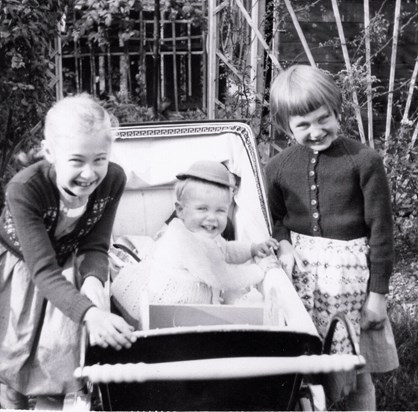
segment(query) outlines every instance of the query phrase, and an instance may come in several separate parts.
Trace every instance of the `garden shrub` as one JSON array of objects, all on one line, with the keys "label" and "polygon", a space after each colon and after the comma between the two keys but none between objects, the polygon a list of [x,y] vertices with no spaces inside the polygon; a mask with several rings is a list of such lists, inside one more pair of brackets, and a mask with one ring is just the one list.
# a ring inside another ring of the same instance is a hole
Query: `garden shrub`
[{"label": "garden shrub", "polygon": [[19,166],[14,160],[15,155],[21,150],[25,150],[38,142],[41,136],[42,127],[41,122],[48,108],[55,98],[55,94],[50,85],[52,72],[50,55],[51,47],[51,40],[57,36],[57,25],[62,15],[65,6],[64,1],[47,0],[42,2],[34,0],[2,0],[0,18],[0,95],[0,153],[0,204],[3,204],[4,186],[10,177],[15,173]]}]

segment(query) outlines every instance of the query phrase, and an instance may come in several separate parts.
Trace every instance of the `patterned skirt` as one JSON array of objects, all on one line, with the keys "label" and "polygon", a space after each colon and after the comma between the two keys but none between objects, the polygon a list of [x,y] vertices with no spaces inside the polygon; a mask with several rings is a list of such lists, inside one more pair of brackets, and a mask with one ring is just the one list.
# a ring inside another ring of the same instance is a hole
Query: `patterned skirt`
[{"label": "patterned skirt", "polygon": [[[399,364],[393,335],[390,323],[386,318],[384,329],[379,330],[364,330],[360,329],[361,310],[367,296],[367,288],[369,276],[368,261],[369,249],[366,238],[362,238],[346,241],[303,235],[291,232],[291,238],[293,246],[301,259],[295,266],[293,274],[293,282],[298,293],[317,328],[320,336],[324,338],[328,329],[330,320],[335,314],[340,312],[344,313],[354,328],[356,341],[360,348],[360,352],[365,358],[367,363],[365,371],[384,373],[397,368]],[[345,326],[338,324],[332,346],[332,353],[351,353],[352,349]]]}]

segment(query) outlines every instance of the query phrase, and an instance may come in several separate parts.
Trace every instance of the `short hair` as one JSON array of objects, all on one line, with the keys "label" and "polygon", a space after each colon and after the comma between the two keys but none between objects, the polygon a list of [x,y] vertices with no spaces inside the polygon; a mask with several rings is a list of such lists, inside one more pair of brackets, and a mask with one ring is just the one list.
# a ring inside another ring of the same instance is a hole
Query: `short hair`
[{"label": "short hair", "polygon": [[332,78],[328,73],[318,68],[306,65],[293,65],[278,74],[271,85],[270,94],[270,105],[271,117],[274,125],[281,131],[291,136],[291,132],[289,126],[289,120],[290,116],[303,116],[318,109],[324,105],[338,117],[341,111],[342,97],[341,92]]},{"label": "short hair", "polygon": [[202,186],[214,188],[225,191],[229,196],[230,202],[232,199],[232,191],[229,187],[211,182],[206,181],[199,179],[191,177],[186,177],[188,178],[182,179],[177,181],[175,185],[175,191],[176,201],[181,202],[184,198],[184,197],[198,186]]},{"label": "short hair", "polygon": [[68,136],[68,134],[80,133],[84,134],[103,133],[111,142],[116,137],[112,127],[116,122],[106,110],[87,93],[82,93],[72,96],[68,96],[54,104],[47,114],[45,120],[44,135],[46,140],[52,140],[59,137]]}]

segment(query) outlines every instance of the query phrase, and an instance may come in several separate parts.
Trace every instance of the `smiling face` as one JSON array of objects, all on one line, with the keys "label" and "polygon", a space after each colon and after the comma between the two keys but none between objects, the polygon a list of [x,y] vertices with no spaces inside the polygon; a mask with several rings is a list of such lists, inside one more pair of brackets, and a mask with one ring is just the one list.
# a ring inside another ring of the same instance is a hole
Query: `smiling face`
[{"label": "smiling face", "polygon": [[333,141],[337,138],[339,123],[335,113],[329,109],[325,104],[317,109],[305,115],[297,115],[289,117],[289,128],[294,139],[300,144],[308,147],[316,151],[323,151],[329,148]]},{"label": "smiling face", "polygon": [[46,141],[44,148],[45,148],[46,158],[55,166],[57,183],[58,187],[65,192],[83,199],[92,194],[106,176],[108,168],[111,143],[106,134],[97,131],[95,134],[86,135],[81,133],[71,136],[57,138],[51,141]]},{"label": "smiling face", "polygon": [[90,96],[84,93],[76,96],[68,96],[58,102],[48,111],[45,123],[43,147],[46,159],[55,166],[57,185],[62,197],[72,203],[78,203],[92,194],[107,174],[110,151],[113,135],[110,115]]},{"label": "smiling face", "polygon": [[181,199],[176,202],[176,212],[178,217],[183,221],[186,228],[193,232],[203,234],[211,238],[215,237],[224,231],[227,223],[227,219],[231,198],[230,190],[226,187],[222,187],[208,183],[194,181],[192,182],[187,182],[188,187],[185,187]]}]

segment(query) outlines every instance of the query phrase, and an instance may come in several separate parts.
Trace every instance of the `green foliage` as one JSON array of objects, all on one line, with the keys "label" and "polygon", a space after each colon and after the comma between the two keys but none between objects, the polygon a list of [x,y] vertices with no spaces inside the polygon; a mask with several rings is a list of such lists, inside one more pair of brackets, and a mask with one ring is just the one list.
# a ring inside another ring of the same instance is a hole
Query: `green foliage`
[{"label": "green foliage", "polygon": [[2,203],[4,184],[16,170],[13,161],[14,155],[21,149],[25,149],[39,140],[41,127],[40,122],[54,97],[49,85],[51,69],[50,56],[50,42],[55,36],[57,32],[57,24],[61,17],[65,2],[50,0],[41,2],[34,0],[1,0],[0,4],[1,8],[0,21],[0,86],[0,121],[2,125],[0,129],[0,194]]},{"label": "green foliage", "polygon": [[[342,96],[341,118],[340,127],[343,134],[360,140],[360,135],[358,127],[358,122],[356,117],[355,106],[353,102],[353,91],[355,89],[359,103],[362,116],[364,132],[367,134],[367,118],[364,117],[367,103],[367,71],[366,64],[360,59],[357,63],[353,64],[351,70],[351,76],[345,68],[332,76],[341,90]],[[383,89],[380,85],[380,80],[375,76],[371,76],[371,92],[375,100],[375,104],[373,108],[374,116],[378,113],[376,106],[376,99],[384,94]]]},{"label": "green foliage", "polygon": [[133,103],[127,103],[121,102],[114,98],[111,98],[107,101],[102,103],[105,108],[112,114],[115,116],[120,124],[152,122],[157,120],[164,121],[200,120],[206,119],[206,114],[199,110],[189,110],[181,113],[175,112],[171,112],[166,109],[160,110],[159,115],[159,119],[155,119],[155,115],[152,108],[149,107],[139,106]]},{"label": "green foliage", "polygon": [[69,39],[76,41],[83,36],[87,35],[89,41],[94,42],[100,46],[104,46],[108,45],[112,34],[118,35],[122,44],[130,38],[139,34],[138,30],[134,27],[134,22],[130,17],[131,13],[140,11],[142,8],[142,2],[138,0],[76,0],[74,6],[74,10],[76,14],[76,19],[70,22]]},{"label": "green foliage", "polygon": [[204,28],[206,27],[206,19],[202,12],[201,8],[194,5],[193,2],[182,0],[165,0],[163,3],[163,11],[167,12],[168,18],[171,20],[190,20],[193,26],[198,26]]},{"label": "green foliage", "polygon": [[398,249],[403,250],[405,247],[411,250],[417,250],[418,244],[418,223],[417,219],[418,211],[418,166],[417,162],[418,156],[418,147],[411,147],[411,139],[413,128],[411,124],[407,123],[402,123],[391,137],[386,152],[387,166],[388,174],[392,195],[392,200],[395,229],[395,238],[397,242]]}]

